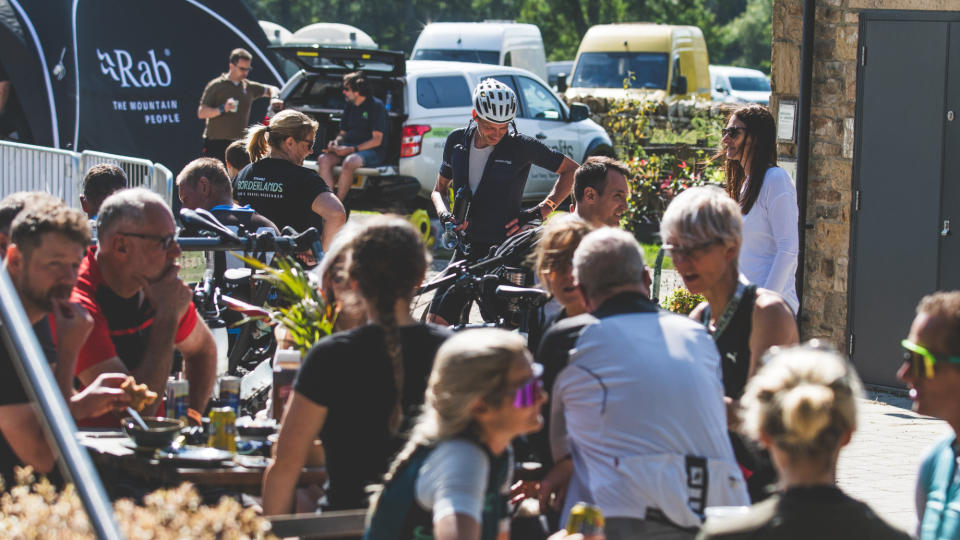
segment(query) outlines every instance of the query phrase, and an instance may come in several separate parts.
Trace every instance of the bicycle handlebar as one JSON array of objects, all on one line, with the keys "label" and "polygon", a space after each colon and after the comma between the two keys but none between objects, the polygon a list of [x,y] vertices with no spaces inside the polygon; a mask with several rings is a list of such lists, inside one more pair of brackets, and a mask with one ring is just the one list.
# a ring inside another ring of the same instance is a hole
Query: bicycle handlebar
[{"label": "bicycle handlebar", "polygon": [[180,212],[181,219],[186,226],[188,232],[213,234],[215,236],[183,236],[176,239],[183,251],[233,251],[256,252],[270,251],[284,253],[303,251],[314,248],[320,242],[321,236],[315,228],[311,227],[298,234],[287,226],[284,230],[285,234],[278,236],[270,232],[264,232],[248,234],[237,234],[226,227],[208,212],[203,210],[196,211],[183,208]]}]

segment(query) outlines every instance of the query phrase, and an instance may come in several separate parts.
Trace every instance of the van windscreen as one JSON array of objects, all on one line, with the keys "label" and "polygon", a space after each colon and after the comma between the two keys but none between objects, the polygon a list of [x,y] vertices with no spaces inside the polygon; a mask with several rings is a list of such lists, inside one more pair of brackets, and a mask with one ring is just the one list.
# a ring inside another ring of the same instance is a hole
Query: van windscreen
[{"label": "van windscreen", "polygon": [[570,87],[597,88],[639,88],[666,89],[668,67],[668,55],[664,53],[620,52],[585,52],[580,55]]},{"label": "van windscreen", "polygon": [[473,50],[462,50],[458,49],[454,50],[442,49],[418,49],[413,56],[412,60],[423,60],[446,61],[464,62],[499,65],[499,51]]},{"label": "van windscreen", "polygon": [[771,92],[770,82],[765,77],[743,76],[730,76],[729,79],[732,90],[743,91],[754,91]]}]

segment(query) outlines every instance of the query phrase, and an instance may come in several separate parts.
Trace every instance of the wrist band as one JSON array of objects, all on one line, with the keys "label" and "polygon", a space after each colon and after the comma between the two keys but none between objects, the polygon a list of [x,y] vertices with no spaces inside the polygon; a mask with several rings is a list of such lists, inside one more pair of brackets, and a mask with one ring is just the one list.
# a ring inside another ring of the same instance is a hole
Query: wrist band
[{"label": "wrist band", "polygon": [[558,206],[559,205],[550,199],[548,198],[541,203],[549,207],[551,212],[555,211]]},{"label": "wrist band", "polygon": [[219,112],[222,114],[226,112],[225,109],[225,104],[221,104],[218,108]]}]

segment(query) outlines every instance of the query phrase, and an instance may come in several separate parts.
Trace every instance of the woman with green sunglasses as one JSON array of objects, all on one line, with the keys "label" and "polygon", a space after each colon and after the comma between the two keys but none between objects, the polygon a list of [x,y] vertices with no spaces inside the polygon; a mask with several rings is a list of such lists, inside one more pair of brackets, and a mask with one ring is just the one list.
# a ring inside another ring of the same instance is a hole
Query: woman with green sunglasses
[{"label": "woman with green sunglasses", "polygon": [[900,343],[904,349],[904,361],[898,372],[898,377],[908,385],[915,412],[944,420],[953,428],[954,433],[935,444],[922,463],[917,486],[918,535],[921,540],[960,539],[960,480],[957,475],[958,444],[956,434],[960,426],[960,291],[934,293],[923,298],[919,304],[907,338]]}]

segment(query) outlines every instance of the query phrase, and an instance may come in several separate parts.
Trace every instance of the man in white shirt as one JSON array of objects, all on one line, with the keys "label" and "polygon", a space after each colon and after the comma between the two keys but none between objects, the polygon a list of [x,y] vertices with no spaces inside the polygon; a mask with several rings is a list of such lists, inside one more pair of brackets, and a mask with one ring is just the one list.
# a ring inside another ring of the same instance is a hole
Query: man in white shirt
[{"label": "man in white shirt", "polygon": [[545,383],[553,372],[550,438],[555,465],[545,481],[547,492],[541,491],[541,502],[547,502],[552,494],[562,495],[566,480],[572,476],[563,514],[580,499],[600,507],[607,519],[607,539],[638,538],[693,539],[707,506],[748,505],[745,483],[736,462],[726,430],[726,417],[717,348],[702,326],[687,318],[661,311],[649,298],[649,282],[640,247],[629,233],[608,227],[589,233],[576,250],[573,261],[575,277],[589,313],[558,322],[545,336],[537,359],[545,363]]}]

